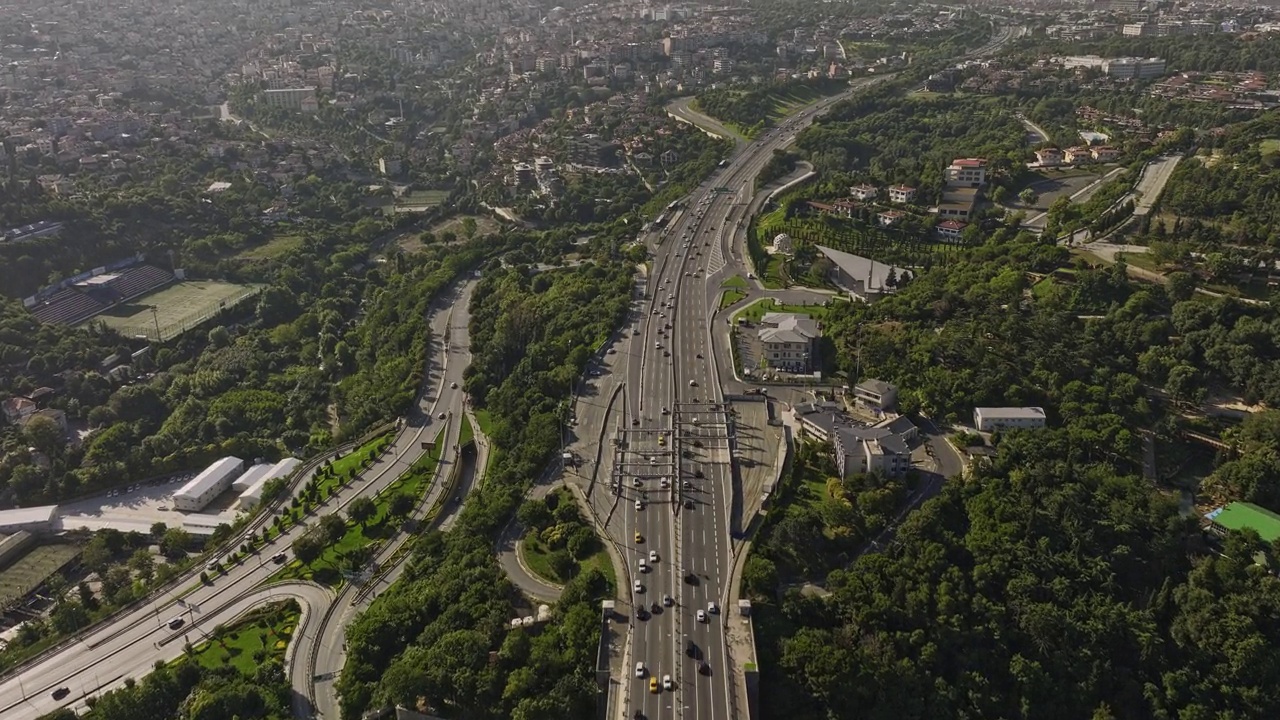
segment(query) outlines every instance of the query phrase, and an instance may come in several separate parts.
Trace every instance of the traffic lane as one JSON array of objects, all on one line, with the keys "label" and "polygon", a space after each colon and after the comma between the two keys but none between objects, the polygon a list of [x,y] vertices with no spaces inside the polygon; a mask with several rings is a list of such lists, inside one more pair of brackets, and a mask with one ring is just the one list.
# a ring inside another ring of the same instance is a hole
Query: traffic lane
[{"label": "traffic lane", "polygon": [[[20,698],[28,681],[34,686],[57,687],[47,679],[62,677],[61,683],[73,682],[79,675],[92,672],[95,668],[127,651],[131,647],[147,647],[159,619],[185,613],[194,618],[196,607],[209,614],[219,612],[219,605],[265,580],[279,568],[266,561],[278,549],[286,547],[308,528],[298,524],[269,544],[259,549],[251,559],[233,566],[227,574],[214,577],[211,584],[199,586],[182,600],[183,606],[171,593],[161,596],[119,620],[88,635],[72,659],[56,654],[0,685],[0,707],[13,704],[15,696]],[[376,480],[364,486],[359,494],[366,494],[387,484],[419,457],[423,451],[402,442],[402,455],[380,470]],[[352,494],[337,506],[343,508],[358,495]]]},{"label": "traffic lane", "polygon": [[[320,587],[304,583],[293,583],[279,589],[263,590],[251,594],[239,593],[241,597],[210,612],[187,620],[182,630],[172,631],[167,626],[170,616],[164,616],[158,627],[148,627],[147,632],[127,642],[113,644],[110,656],[111,664],[88,673],[82,670],[60,676],[56,673],[42,674],[41,679],[28,688],[30,695],[25,699],[4,697],[0,713],[5,718],[34,718],[76,702],[65,698],[61,701],[54,701],[49,693],[60,686],[82,691],[79,696],[100,694],[123,684],[125,680],[145,674],[151,670],[157,660],[166,661],[174,659],[183,654],[184,639],[194,630],[200,630],[201,636],[191,639],[196,645],[219,624],[224,624],[276,597],[282,600],[293,598],[320,608],[332,594]],[[319,618],[312,612],[306,622],[314,624]],[[293,586],[307,586],[300,590]]]}]

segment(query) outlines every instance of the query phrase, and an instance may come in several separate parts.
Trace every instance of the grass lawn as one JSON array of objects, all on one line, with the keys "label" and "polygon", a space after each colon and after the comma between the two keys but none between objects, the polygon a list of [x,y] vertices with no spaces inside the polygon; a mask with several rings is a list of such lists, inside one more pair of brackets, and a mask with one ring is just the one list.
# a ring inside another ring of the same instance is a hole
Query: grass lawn
[{"label": "grass lawn", "polygon": [[421,502],[435,476],[442,449],[440,441],[445,429],[441,429],[433,439],[433,449],[421,458],[408,470],[373,498],[376,508],[373,518],[364,525],[348,522],[346,533],[338,541],[327,547],[319,557],[308,566],[295,559],[273,576],[271,580],[288,580],[293,579],[310,580],[332,586],[338,586],[343,579],[340,568],[342,558],[359,549],[388,540],[398,532],[398,518],[388,516],[391,497],[404,493]]},{"label": "grass lawn", "polygon": [[1045,278],[1032,286],[1031,290],[1034,297],[1038,299],[1044,299],[1053,293],[1054,286],[1054,282],[1052,278]]},{"label": "grass lawn", "polygon": [[611,559],[607,550],[602,546],[597,552],[583,561],[580,565],[581,570],[598,569],[607,579],[610,593],[614,592],[617,586],[615,573]]},{"label": "grass lawn", "polygon": [[778,312],[804,314],[818,320],[823,320],[829,309],[821,305],[794,305],[779,303],[771,298],[764,298],[751,304],[734,314],[733,319],[735,323],[739,320],[744,318],[754,323],[759,322],[767,312]]},{"label": "grass lawn", "polygon": [[277,234],[265,243],[245,250],[236,255],[236,259],[240,260],[255,261],[271,260],[294,251],[301,247],[304,239],[301,235],[291,234]]},{"label": "grass lawn", "polygon": [[723,281],[721,285],[722,288],[729,288],[743,290],[747,289],[749,285],[748,281],[740,275],[735,275]]},{"label": "grass lawn", "polygon": [[722,296],[720,304],[720,309],[723,310],[735,304],[747,296],[746,293],[736,289],[728,289]]},{"label": "grass lawn", "polygon": [[527,536],[521,540],[519,548],[525,563],[532,573],[547,582],[557,585],[563,584],[567,579],[560,578],[552,569],[550,563],[551,550],[542,544],[536,537]]},{"label": "grass lawn", "polygon": [[[286,648],[300,618],[300,609],[295,601],[286,601],[256,609],[232,625],[215,634],[214,638],[194,647],[192,657],[197,664],[209,670],[231,665],[245,676],[252,676],[263,659],[273,657],[283,660]],[[263,653],[256,658],[255,653]]]},{"label": "grass lawn", "polygon": [[493,422],[489,411],[481,409],[476,409],[473,413],[476,419],[480,432],[486,437],[492,437]]},{"label": "grass lawn", "polygon": [[764,286],[769,289],[785,289],[788,285],[784,273],[784,269],[786,258],[780,255],[772,255],[769,259],[764,275],[761,281]]},{"label": "grass lawn", "polygon": [[237,284],[206,280],[187,280],[175,282],[163,288],[125,303],[116,305],[86,321],[84,325],[100,322],[128,337],[143,336],[154,339],[158,325],[161,339],[173,338],[225,307],[231,307],[260,291],[265,286],[254,284]]},{"label": "grass lawn", "polygon": [[1117,260],[1123,260],[1126,264],[1154,272],[1162,273],[1166,270],[1148,253],[1116,253]]},{"label": "grass lawn", "polygon": [[457,443],[459,447],[465,446],[466,444],[474,439],[474,431],[468,415],[463,413],[460,434]]}]

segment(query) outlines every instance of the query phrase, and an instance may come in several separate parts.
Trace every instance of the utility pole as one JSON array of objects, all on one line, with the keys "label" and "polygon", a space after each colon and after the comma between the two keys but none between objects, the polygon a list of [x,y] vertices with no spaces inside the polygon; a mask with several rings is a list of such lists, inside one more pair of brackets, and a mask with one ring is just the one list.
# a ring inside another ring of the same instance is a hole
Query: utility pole
[{"label": "utility pole", "polygon": [[152,304],[149,308],[153,315],[153,321],[155,326],[156,338],[156,342],[158,343],[162,341],[158,319],[158,307]]}]

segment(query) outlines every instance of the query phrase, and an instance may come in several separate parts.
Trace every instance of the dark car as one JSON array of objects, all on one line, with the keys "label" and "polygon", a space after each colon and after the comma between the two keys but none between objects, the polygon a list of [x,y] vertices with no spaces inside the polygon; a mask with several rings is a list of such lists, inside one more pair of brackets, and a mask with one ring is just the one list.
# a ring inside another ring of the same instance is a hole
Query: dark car
[{"label": "dark car", "polygon": [[51,695],[54,700],[61,700],[65,698],[69,695],[71,691],[68,687],[59,687],[52,692]]},{"label": "dark car", "polygon": [[687,656],[691,658],[695,658],[698,656],[699,650],[696,644],[691,639],[687,643],[685,651]]},{"label": "dark car", "polygon": [[694,585],[699,585],[699,580],[698,576],[694,573],[690,572],[684,576],[684,580],[687,584]]},{"label": "dark car", "polygon": [[709,676],[712,674],[710,665],[707,662],[703,661],[699,665],[699,673],[705,676]]}]

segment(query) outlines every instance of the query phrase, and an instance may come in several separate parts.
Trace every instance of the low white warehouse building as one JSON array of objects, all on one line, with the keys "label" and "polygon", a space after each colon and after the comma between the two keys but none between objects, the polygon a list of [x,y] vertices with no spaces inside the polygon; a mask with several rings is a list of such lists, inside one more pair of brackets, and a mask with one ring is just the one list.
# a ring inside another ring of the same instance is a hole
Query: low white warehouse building
[{"label": "low white warehouse building", "polygon": [[227,456],[215,462],[173,494],[173,503],[176,510],[191,512],[199,512],[230,487],[232,481],[240,475],[244,464],[243,459]]},{"label": "low white warehouse building", "polygon": [[250,509],[254,507],[261,501],[263,489],[267,483],[275,479],[286,477],[300,465],[301,461],[295,458],[286,458],[273,465],[267,467],[266,471],[256,478],[252,485],[245,488],[239,499],[239,504],[242,509]]},{"label": "low white warehouse building", "polygon": [[234,490],[241,493],[253,485],[270,471],[273,466],[271,463],[259,463],[251,467],[232,482],[231,487]]}]

